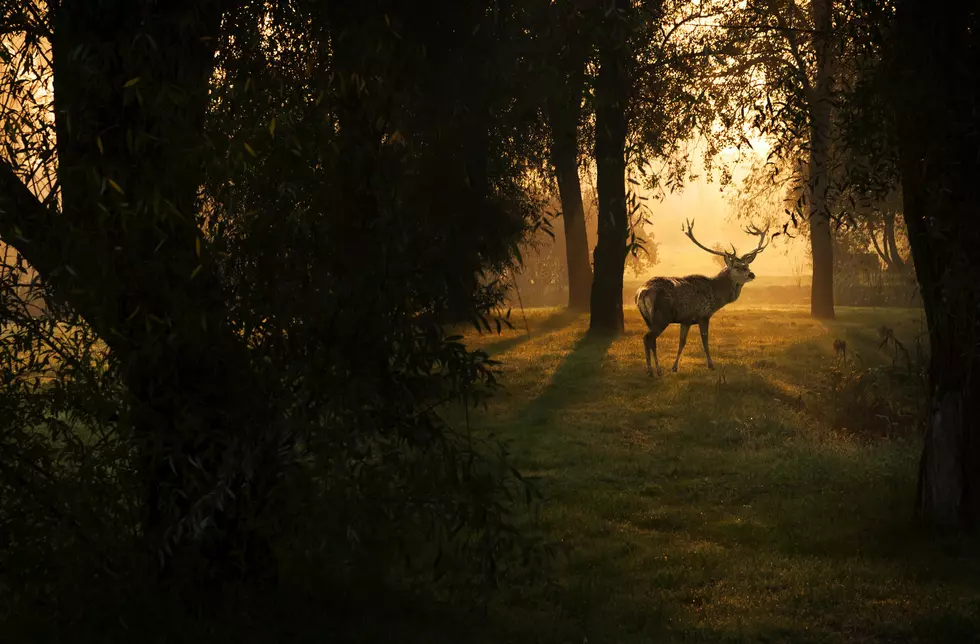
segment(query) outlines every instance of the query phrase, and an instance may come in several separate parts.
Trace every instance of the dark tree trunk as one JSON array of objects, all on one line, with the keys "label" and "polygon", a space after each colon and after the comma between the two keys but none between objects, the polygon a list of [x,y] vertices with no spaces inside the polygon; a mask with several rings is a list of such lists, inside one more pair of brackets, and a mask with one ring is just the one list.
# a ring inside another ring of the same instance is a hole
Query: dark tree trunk
[{"label": "dark tree trunk", "polygon": [[589,251],[578,167],[579,144],[578,129],[584,83],[585,56],[574,57],[570,55],[563,60],[561,69],[565,69],[565,65],[574,66],[574,71],[568,74],[559,85],[560,93],[549,97],[549,116],[551,132],[551,154],[558,185],[562,209],[565,235],[569,293],[568,308],[577,311],[588,311],[593,274],[589,259]]},{"label": "dark tree trunk", "polygon": [[980,399],[976,395],[980,365],[980,253],[980,229],[977,218],[980,204],[974,183],[980,174],[980,125],[976,111],[980,82],[975,61],[980,50],[976,12],[954,4],[939,10],[932,6],[908,0],[899,6],[897,37],[893,44],[898,63],[892,100],[897,112],[905,220],[928,323],[930,340],[930,408],[920,469],[916,510],[921,519],[943,527],[975,528],[980,517]]},{"label": "dark tree trunk", "polygon": [[563,24],[564,29],[558,30],[557,42],[552,43],[554,60],[551,71],[557,79],[548,97],[548,111],[551,139],[551,157],[558,185],[564,224],[569,295],[568,308],[577,311],[588,311],[593,276],[590,260],[578,165],[579,151],[578,131],[585,80],[585,67],[587,60],[587,50],[582,44],[582,35],[576,17],[564,15],[569,7],[556,5],[549,14],[556,23]]},{"label": "dark tree trunk", "polygon": [[896,213],[890,210],[882,212],[884,221],[884,243],[887,249],[888,257],[888,268],[895,271],[902,271],[905,267],[905,263],[901,256],[896,243],[895,230]]},{"label": "dark tree trunk", "polygon": [[811,6],[814,28],[814,47],[816,55],[816,76],[809,101],[810,121],[810,212],[809,216],[811,252],[813,266],[811,290],[811,315],[816,318],[833,319],[835,315],[834,306],[834,264],[828,199],[831,116],[830,92],[832,83],[829,39],[831,26],[831,0],[813,0]]},{"label": "dark tree trunk", "polygon": [[624,330],[623,289],[625,262],[628,252],[629,224],[626,199],[625,152],[628,122],[627,115],[630,87],[628,64],[630,59],[628,35],[625,26],[629,4],[628,0],[614,0],[614,10],[606,19],[607,26],[599,52],[600,67],[596,84],[596,120],[595,153],[597,169],[598,211],[597,242],[594,253],[594,277],[590,302],[591,319],[590,331],[600,333],[620,333]]},{"label": "dark tree trunk", "polygon": [[[97,331],[118,361],[130,397],[145,488],[143,534],[155,559],[157,551],[186,545],[193,525],[207,515],[216,527],[194,545],[214,564],[208,572],[228,577],[232,551],[257,541],[248,529],[250,509],[244,505],[264,496],[261,489],[274,478],[267,469],[248,477],[235,470],[236,457],[252,466],[274,467],[253,431],[267,428],[257,382],[244,345],[229,327],[224,301],[211,258],[197,226],[197,192],[202,181],[202,135],[216,39],[225,3],[177,1],[161,6],[148,0],[93,3],[82,0],[66,0],[56,9],[52,43],[60,186],[63,193],[60,216],[36,201],[7,167],[0,167],[0,200],[18,205],[0,214],[0,231]],[[237,491],[235,498],[218,499],[224,508],[191,507],[222,485]]]}]

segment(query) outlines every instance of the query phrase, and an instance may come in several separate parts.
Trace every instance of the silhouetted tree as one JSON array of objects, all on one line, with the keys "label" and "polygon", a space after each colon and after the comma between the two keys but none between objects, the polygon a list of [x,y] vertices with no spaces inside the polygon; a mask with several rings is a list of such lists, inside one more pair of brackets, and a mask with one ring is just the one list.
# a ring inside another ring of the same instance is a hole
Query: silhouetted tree
[{"label": "silhouetted tree", "polygon": [[980,448],[975,374],[980,373],[978,290],[980,228],[975,221],[976,201],[975,178],[980,170],[980,126],[975,108],[980,84],[975,60],[980,49],[978,13],[970,7],[955,5],[936,7],[910,1],[876,2],[854,0],[847,5],[856,19],[851,22],[863,66],[847,96],[845,132],[852,147],[873,161],[871,173],[859,164],[854,185],[884,201],[901,185],[902,212],[929,331],[929,397],[925,443],[920,464],[916,512],[923,520],[944,527],[975,528],[980,517]]},{"label": "silhouetted tree", "polygon": [[[51,583],[60,561],[78,560],[77,579],[102,579],[108,567],[120,586],[137,587],[148,568],[157,582],[176,583],[188,598],[221,601],[235,590],[274,584],[276,555],[297,533],[316,534],[310,553],[329,552],[331,569],[379,575],[407,557],[423,567],[463,560],[498,571],[509,548],[524,543],[509,530],[501,469],[489,468],[466,435],[449,427],[435,410],[444,402],[475,403],[494,385],[487,359],[449,336],[445,324],[466,318],[486,329],[504,291],[493,277],[513,262],[513,249],[538,215],[525,177],[542,162],[530,100],[526,19],[519,7],[448,2],[432,8],[438,19],[386,3],[108,0],[104,2],[0,3],[0,15],[15,37],[0,68],[4,129],[0,174],[0,236],[17,251],[15,270],[1,275],[3,313],[14,313],[15,274],[28,263],[72,316],[43,325],[22,315],[5,328],[0,386],[0,526],[19,530],[0,542],[0,584],[26,603],[67,601],[67,587]],[[38,186],[36,178],[47,167],[57,183]]]},{"label": "silhouetted tree", "polygon": [[588,311],[593,275],[590,261],[583,202],[579,173],[581,151],[579,130],[583,117],[583,103],[586,81],[586,67],[592,55],[591,39],[593,35],[585,21],[587,13],[580,0],[563,0],[549,5],[546,15],[545,37],[548,64],[544,67],[547,73],[548,93],[546,101],[546,110],[550,133],[551,159],[561,202],[568,287],[568,308],[578,311]]},{"label": "silhouetted tree", "polygon": [[594,275],[590,307],[591,317],[590,332],[618,333],[624,330],[623,303],[623,277],[628,248],[629,220],[625,185],[629,103],[632,86],[632,67],[635,63],[632,52],[632,34],[633,26],[630,3],[626,0],[613,0],[605,16],[598,42],[598,71],[595,90],[595,159],[597,171],[598,209],[597,242],[594,253]]},{"label": "silhouetted tree", "polygon": [[[976,177],[980,175],[980,120],[976,108],[980,91],[980,73],[975,62],[980,51],[980,15],[973,7],[956,5],[937,7],[904,0],[896,2],[895,23],[888,44],[895,66],[890,81],[889,98],[896,114],[896,134],[906,225],[929,328],[931,404],[920,471],[917,510],[922,517],[942,525],[975,527],[980,519],[980,409],[975,391],[980,370],[980,291],[976,277],[980,272],[980,228],[976,220],[977,202]],[[873,7],[877,17],[887,16],[887,8]]]}]

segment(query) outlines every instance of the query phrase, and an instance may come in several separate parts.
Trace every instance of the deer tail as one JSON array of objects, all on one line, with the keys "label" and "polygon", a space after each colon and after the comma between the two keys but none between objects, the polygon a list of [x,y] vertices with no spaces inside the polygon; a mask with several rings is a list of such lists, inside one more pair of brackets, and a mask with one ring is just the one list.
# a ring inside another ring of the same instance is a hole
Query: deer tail
[{"label": "deer tail", "polygon": [[655,288],[641,288],[636,292],[635,301],[641,315],[648,328],[652,328],[652,321],[657,292]]}]

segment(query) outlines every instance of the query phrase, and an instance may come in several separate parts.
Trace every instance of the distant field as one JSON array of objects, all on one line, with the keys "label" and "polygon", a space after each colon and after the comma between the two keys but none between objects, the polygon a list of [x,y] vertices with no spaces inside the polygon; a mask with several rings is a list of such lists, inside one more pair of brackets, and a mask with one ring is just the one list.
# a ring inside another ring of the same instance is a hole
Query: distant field
[{"label": "distant field", "polygon": [[546,493],[539,529],[566,548],[570,557],[556,565],[557,588],[511,588],[490,608],[491,622],[500,626],[486,641],[541,642],[952,642],[975,641],[980,629],[980,558],[974,545],[923,535],[910,524],[920,440],[911,421],[886,432],[855,426],[830,392],[835,338],[847,340],[849,354],[863,365],[888,363],[892,353],[878,349],[877,327],[887,324],[908,347],[922,330],[921,313],[906,309],[840,309],[836,323],[809,320],[802,307],[729,308],[718,314],[712,323],[711,344],[717,371],[707,370],[697,334],[692,334],[677,374],[668,372],[678,342],[676,325],[659,340],[665,377],[649,378],[645,374],[640,335],[644,328],[635,308],[629,307],[626,334],[612,342],[583,339],[588,319],[554,310],[527,310],[527,330],[517,310],[518,329],[499,336],[470,334],[468,341],[501,359],[505,391],[474,421],[480,430],[508,441],[516,465]]}]

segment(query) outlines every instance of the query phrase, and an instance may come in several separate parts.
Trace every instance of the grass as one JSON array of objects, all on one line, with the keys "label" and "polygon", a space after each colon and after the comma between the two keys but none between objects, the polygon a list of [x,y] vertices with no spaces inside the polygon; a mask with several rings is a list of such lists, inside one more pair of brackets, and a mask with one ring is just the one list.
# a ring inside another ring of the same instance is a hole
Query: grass
[{"label": "grass", "polygon": [[801,307],[727,308],[712,321],[711,348],[718,370],[708,371],[695,328],[676,374],[668,371],[678,344],[675,325],[659,341],[663,378],[647,378],[641,343],[642,322],[632,306],[627,309],[626,334],[612,341],[585,337],[589,318],[548,309],[527,311],[527,325],[499,336],[471,334],[467,340],[501,360],[505,391],[472,421],[479,433],[506,440],[515,464],[546,496],[533,529],[559,544],[566,555],[555,560],[553,586],[506,588],[487,610],[496,629],[484,634],[492,642],[852,642],[975,641],[980,629],[980,562],[974,542],[926,534],[911,522],[920,438],[913,426],[883,437],[832,422],[834,401],[826,383],[834,361],[833,340],[846,339],[849,355],[868,365],[890,362],[889,353],[878,349],[876,329],[886,323],[906,345],[923,329],[919,311],[840,308],[837,322],[812,321]]}]

